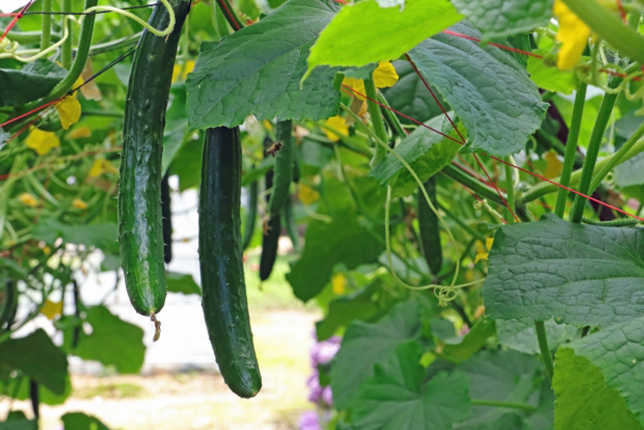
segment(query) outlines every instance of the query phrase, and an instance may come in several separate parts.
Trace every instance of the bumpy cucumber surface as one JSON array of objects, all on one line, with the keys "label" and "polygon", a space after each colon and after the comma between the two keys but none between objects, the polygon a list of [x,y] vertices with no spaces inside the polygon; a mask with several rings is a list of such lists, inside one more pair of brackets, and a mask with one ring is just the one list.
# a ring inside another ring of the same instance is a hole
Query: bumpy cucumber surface
[{"label": "bumpy cucumber surface", "polygon": [[[141,37],[135,54],[126,97],[118,207],[121,256],[128,295],[136,311],[141,314],[148,315],[159,312],[164,305],[166,293],[161,205],[161,175],[162,143],[165,115],[176,53],[182,27],[190,8],[190,0],[170,0],[176,17],[176,26],[167,39],[145,31]],[[148,22],[157,29],[164,29],[168,24],[169,16],[164,6],[158,2]]]},{"label": "bumpy cucumber surface", "polygon": [[245,250],[249,245],[252,239],[255,228],[257,212],[258,197],[259,191],[259,184],[257,180],[251,183],[249,189],[249,205],[247,210],[245,224],[245,228],[243,234],[242,246],[242,250]]},{"label": "bumpy cucumber surface", "polygon": [[172,259],[172,223],[171,200],[168,178],[169,180],[169,171],[163,178],[161,184],[161,197],[162,219],[163,240],[164,246],[164,259],[165,263],[170,263]]},{"label": "bumpy cucumber surface", "polygon": [[[442,252],[440,234],[439,221],[436,215],[431,209],[427,203],[420,189],[418,195],[418,217],[420,240],[424,257],[431,272],[435,275],[439,273],[442,266]],[[436,196],[436,180],[433,176],[425,182],[424,186],[430,199],[436,208],[437,205]]]},{"label": "bumpy cucumber surface", "polygon": [[[260,259],[260,268],[259,270],[260,280],[263,281],[269,278],[273,268],[276,259],[281,226],[281,217],[279,212],[278,214],[270,216],[268,221],[267,228],[264,232],[262,240],[262,249]],[[273,188],[273,183],[274,173],[272,169],[265,174],[265,189],[267,190]],[[271,195],[270,193],[266,195],[266,201],[270,203]]]},{"label": "bumpy cucumber surface", "polygon": [[209,335],[222,376],[231,390],[241,397],[248,398],[255,396],[261,388],[261,377],[254,349],[247,304],[241,246],[240,196],[241,190],[241,145],[238,126],[232,129],[220,127],[207,130],[203,156],[202,175],[199,203],[199,253],[202,287],[202,304]]},{"label": "bumpy cucumber surface", "polygon": [[292,137],[292,120],[277,122],[276,129],[276,139],[284,145],[281,150],[276,154],[274,168],[271,196],[268,202],[268,211],[271,217],[279,214],[284,206],[286,201],[290,196],[289,190],[293,175],[293,170],[294,148]]}]

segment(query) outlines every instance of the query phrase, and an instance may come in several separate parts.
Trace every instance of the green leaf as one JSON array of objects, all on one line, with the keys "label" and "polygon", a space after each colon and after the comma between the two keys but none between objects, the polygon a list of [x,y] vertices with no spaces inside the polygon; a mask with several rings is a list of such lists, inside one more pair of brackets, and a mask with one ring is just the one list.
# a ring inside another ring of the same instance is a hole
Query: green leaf
[{"label": "green leaf", "polygon": [[570,430],[591,430],[620,429],[639,430],[644,428],[626,404],[625,398],[621,396],[618,390],[606,384],[605,375],[587,358],[575,354],[575,349],[564,347],[557,350],[553,387],[556,396],[555,409],[555,428]]},{"label": "green leaf", "polygon": [[[425,122],[437,116],[442,114],[440,107],[436,102],[429,91],[418,76],[413,67],[408,61],[398,60],[392,62],[400,79],[391,88],[382,88],[381,90],[392,108],[420,122]],[[400,115],[399,120],[405,124],[417,124],[412,121]],[[444,103],[437,90],[433,89],[435,95],[443,106]]]},{"label": "green leaf", "polygon": [[44,218],[39,221],[32,233],[34,239],[41,240],[48,244],[53,244],[59,236],[67,243],[83,245],[109,250],[118,250],[118,231],[116,223],[107,223],[91,225],[65,225],[52,218]]},{"label": "green leaf", "polygon": [[[537,87],[529,78],[526,72],[516,61],[511,54],[491,45],[482,46],[476,42],[452,35],[443,33],[428,39],[408,53],[428,82],[435,87],[463,122],[468,132],[469,140],[473,149],[498,156],[510,155],[523,149],[530,135],[541,126],[548,105],[543,103]],[[464,22],[449,28],[454,32],[478,38],[480,33]]]},{"label": "green leaf", "polygon": [[63,68],[48,60],[40,59],[28,64],[22,70],[6,69],[0,69],[0,107],[5,106],[16,106],[23,105],[31,101],[36,100],[46,95],[60,82],[67,72]]},{"label": "green leaf", "polygon": [[307,228],[305,236],[305,246],[300,258],[291,264],[291,271],[285,276],[293,289],[295,296],[305,302],[316,296],[330,280],[335,265],[343,262],[350,271],[360,265],[376,261],[384,249],[384,243],[373,235],[354,218],[348,217],[334,218],[332,223],[328,224],[320,221],[312,221]]},{"label": "green leaf", "polygon": [[395,305],[386,316],[374,324],[355,321],[349,325],[344,335],[342,345],[334,360],[331,372],[331,385],[333,392],[334,406],[338,409],[344,409],[349,406],[357,392],[360,385],[374,374],[374,365],[385,362],[397,346],[410,340],[419,339],[421,335],[420,318],[420,309],[418,303],[411,301],[407,301]]},{"label": "green leaf", "polygon": [[[496,324],[497,330],[497,337],[500,344],[506,347],[528,354],[539,354],[540,350],[534,326],[534,321],[528,319],[516,320],[498,320]],[[558,324],[552,320],[545,321],[546,332],[549,344],[551,350],[555,350],[558,346],[575,338],[578,330],[575,326],[566,324]]]},{"label": "green leaf", "polygon": [[0,362],[5,363],[14,369],[18,369],[41,385],[46,387],[56,394],[64,394],[66,386],[68,364],[66,355],[57,347],[53,343],[47,333],[42,329],[38,329],[25,337],[8,340],[0,344]]},{"label": "green leaf", "polygon": [[174,157],[182,145],[188,123],[187,117],[185,112],[186,98],[186,88],[184,83],[173,85],[170,94],[169,107],[166,112],[166,123],[164,129],[163,140],[162,163],[162,173],[163,176],[172,162]]},{"label": "green leaf", "polygon": [[366,287],[359,290],[352,294],[335,298],[327,306],[327,312],[323,320],[316,322],[316,332],[318,341],[322,341],[331,337],[340,327],[344,327],[354,320],[369,321],[377,319],[383,315],[393,303],[386,301],[383,305],[383,282],[387,282],[377,277],[373,282]]},{"label": "green leaf", "polygon": [[399,345],[384,363],[376,365],[374,376],[361,385],[351,412],[352,428],[356,430],[451,430],[453,424],[467,417],[472,412],[468,392],[468,380],[465,374],[458,372],[449,373],[445,372],[439,373],[427,382],[423,383],[425,369],[419,364],[422,353],[421,347],[418,342],[412,341]]},{"label": "green leaf", "polygon": [[[589,430],[602,428],[601,423],[611,419],[625,424],[609,428],[640,429],[644,423],[644,361],[644,317],[640,317],[575,341],[559,349],[556,356],[553,385],[557,399],[555,414],[555,422],[559,428],[578,429],[584,422]],[[584,414],[583,396],[587,396],[588,413]],[[572,419],[579,414],[585,416],[573,424]],[[601,418],[596,416],[601,412],[607,416]],[[577,401],[572,403],[573,396],[577,396]],[[624,423],[640,422],[629,426]],[[593,405],[600,409],[592,410]]]},{"label": "green leaf", "polygon": [[621,188],[644,184],[644,153],[641,153],[617,166],[614,171],[615,179],[616,182]]},{"label": "green leaf", "polygon": [[441,354],[441,357],[456,363],[466,360],[479,351],[485,344],[488,338],[494,335],[496,331],[495,326],[495,321],[490,319],[482,319],[473,326],[469,333],[466,334],[460,343],[456,344],[449,344],[444,347]]},{"label": "green leaf", "polygon": [[484,415],[480,415],[473,419],[466,422],[456,424],[453,428],[456,430],[533,430],[523,419],[519,414],[508,412],[498,409],[491,413],[488,411]]},{"label": "green leaf", "polygon": [[562,322],[580,325],[597,325],[607,327],[644,314],[644,260],[644,231],[637,229],[606,227],[576,224],[564,221],[553,215],[545,215],[541,221],[503,226],[496,233],[494,243],[489,255],[489,273],[483,285],[483,296],[487,316],[497,319],[516,319],[529,318],[534,321],[546,321],[552,318],[560,318]]},{"label": "green leaf", "polygon": [[65,414],[61,418],[64,425],[64,430],[109,430],[109,428],[98,419],[92,416],[79,412],[70,412]]},{"label": "green leaf", "polygon": [[337,70],[326,68],[317,69],[299,88],[306,69],[306,62],[310,48],[320,32],[333,17],[339,5],[331,0],[290,0],[268,17],[225,38],[220,42],[203,42],[194,72],[189,74],[187,80],[188,95],[187,110],[190,127],[194,128],[241,125],[247,116],[254,114],[259,120],[276,117],[279,121],[288,119],[301,120],[307,119],[316,120],[331,117],[338,112],[340,94],[332,85]]},{"label": "green leaf", "polygon": [[186,295],[190,294],[194,294],[201,295],[201,290],[199,286],[193,279],[192,275],[188,274],[184,274],[173,272],[167,272],[166,275],[167,291],[170,292],[181,293]]},{"label": "green leaf", "polygon": [[530,31],[540,26],[547,26],[552,15],[553,0],[452,0],[455,7],[482,32],[484,41]]},{"label": "green leaf", "polygon": [[[406,137],[396,146],[395,150],[411,167],[423,182],[440,171],[443,167],[451,162],[463,145],[446,138],[432,130],[421,126]],[[418,185],[412,176],[398,159],[388,152],[386,158],[371,171],[371,176],[379,180],[382,186],[388,183],[394,185],[393,192],[394,197],[404,197],[410,195],[418,189]],[[457,135],[446,117],[440,116],[428,121],[427,126],[453,137]]]},{"label": "green leaf", "polygon": [[[529,73],[531,80],[541,88],[551,91],[566,94],[572,94],[578,83],[576,72],[572,71],[563,71],[554,66],[547,66],[543,59],[530,56],[527,61],[527,72]],[[544,50],[536,50],[535,54],[545,55],[548,52]]]},{"label": "green leaf", "polygon": [[[119,373],[138,373],[143,365],[146,347],[143,343],[143,331],[140,327],[122,320],[117,316],[113,315],[105,306],[91,306],[87,311],[86,321],[91,325],[93,332],[89,335],[81,334],[77,347],[71,351],[72,354],[84,359],[98,361],[105,365],[114,365]],[[65,332],[66,337],[71,336],[71,332]]]},{"label": "green leaf", "polygon": [[320,65],[339,66],[362,66],[380,61],[396,59],[425,39],[458,22],[462,17],[447,0],[407,0],[404,7],[381,8],[376,1],[371,0],[344,7],[323,31],[311,51],[309,58],[309,71]]},{"label": "green leaf", "polygon": [[8,420],[10,421],[0,422],[0,430],[38,430],[38,420]]},{"label": "green leaf", "polygon": [[203,146],[203,137],[196,140],[189,140],[182,145],[175,156],[171,165],[170,169],[173,175],[179,176],[179,191],[182,192],[187,189],[197,187],[200,183]]}]

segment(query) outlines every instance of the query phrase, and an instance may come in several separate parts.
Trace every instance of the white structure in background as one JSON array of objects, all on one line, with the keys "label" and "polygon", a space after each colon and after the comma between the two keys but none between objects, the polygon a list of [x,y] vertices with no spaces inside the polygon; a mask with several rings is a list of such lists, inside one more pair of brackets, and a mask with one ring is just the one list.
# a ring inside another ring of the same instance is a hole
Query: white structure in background
[{"label": "white structure in background", "polygon": [[0,12],[4,13],[8,13],[13,12],[21,8],[26,5],[29,1],[30,0],[0,0]]}]

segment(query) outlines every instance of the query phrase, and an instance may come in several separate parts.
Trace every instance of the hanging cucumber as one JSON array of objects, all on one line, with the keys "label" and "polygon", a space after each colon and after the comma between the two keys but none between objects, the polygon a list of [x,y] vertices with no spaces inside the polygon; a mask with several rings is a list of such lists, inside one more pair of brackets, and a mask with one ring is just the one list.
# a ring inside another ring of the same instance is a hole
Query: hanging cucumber
[{"label": "hanging cucumber", "polygon": [[241,397],[248,398],[255,396],[261,388],[261,378],[253,344],[248,311],[242,258],[240,217],[241,167],[241,144],[238,127],[232,128],[219,127],[206,130],[199,202],[199,253],[202,287],[202,304],[209,335],[222,376],[231,390]]},{"label": "hanging cucumber", "polygon": [[249,203],[246,216],[245,224],[245,228],[243,234],[242,246],[242,250],[245,250],[249,245],[252,239],[255,227],[256,222],[259,187],[258,180],[251,182],[249,189]]},{"label": "hanging cucumber", "polygon": [[293,177],[293,158],[294,151],[292,137],[292,120],[277,122],[276,129],[276,137],[277,141],[276,145],[279,145],[280,149],[276,151],[274,168],[274,172],[271,195],[268,204],[268,214],[272,217],[278,215],[284,206],[286,201],[290,196],[289,190]]},{"label": "hanging cucumber", "polygon": [[169,170],[164,176],[161,183],[161,202],[162,222],[162,226],[164,249],[164,259],[165,263],[170,263],[172,259],[172,224],[171,201],[170,191],[168,179],[169,177]]},{"label": "hanging cucumber", "polygon": [[[440,272],[442,265],[442,254],[440,234],[439,221],[436,215],[427,203],[420,189],[418,195],[418,219],[421,245],[423,254],[426,261],[431,272],[436,275]],[[427,193],[435,207],[437,207],[436,194],[436,181],[435,177],[431,177],[424,184]]]},{"label": "hanging cucumber", "polygon": [[[162,141],[166,109],[177,48],[183,24],[190,8],[191,0],[170,0],[176,19],[175,27],[168,37],[159,37],[145,30],[139,41],[133,61],[126,100],[124,117],[123,144],[118,204],[120,245],[122,262],[128,294],[134,308],[138,313],[151,316],[159,328],[154,316],[163,307],[166,293],[161,206],[161,175]],[[164,5],[158,2],[149,20],[149,24],[158,29],[165,28],[169,22],[169,15]]]},{"label": "hanging cucumber", "polygon": [[293,249],[296,253],[301,251],[301,247],[299,239],[299,235],[293,212],[293,203],[290,197],[287,200],[283,209],[283,215],[285,227],[293,245]]},{"label": "hanging cucumber", "polygon": [[[260,259],[260,268],[259,273],[261,282],[268,279],[272,271],[276,258],[281,227],[280,216],[279,212],[275,215],[271,216],[264,223],[263,229],[262,248]],[[272,189],[274,184],[274,173],[272,168],[265,174],[265,189],[268,190]],[[266,200],[268,204],[271,199],[271,193],[266,193]],[[271,142],[265,140],[265,146]],[[267,148],[265,157],[271,148]]]}]

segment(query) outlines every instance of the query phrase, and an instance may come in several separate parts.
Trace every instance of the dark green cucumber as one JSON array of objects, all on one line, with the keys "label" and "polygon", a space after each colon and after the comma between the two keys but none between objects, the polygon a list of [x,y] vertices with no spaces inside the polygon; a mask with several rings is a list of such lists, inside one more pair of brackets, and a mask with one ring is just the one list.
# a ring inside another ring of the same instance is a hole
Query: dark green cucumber
[{"label": "dark green cucumber", "polygon": [[199,202],[199,253],[202,289],[202,302],[207,328],[221,374],[231,390],[241,397],[248,398],[255,396],[261,388],[261,377],[254,349],[248,311],[242,256],[240,214],[241,196],[241,144],[238,126],[233,129],[219,127],[206,130]]},{"label": "dark green cucumber", "polygon": [[[264,231],[262,241],[262,249],[260,259],[260,267],[259,272],[261,281],[268,279],[273,269],[277,254],[280,232],[281,228],[280,213],[279,213],[270,217],[267,223],[267,227]],[[272,168],[265,174],[265,189],[268,190],[273,188],[273,183],[274,173]],[[266,196],[266,201],[270,203],[271,195],[269,192]],[[271,143],[266,141],[264,141],[265,147]]]},{"label": "dark green cucumber", "polygon": [[[134,308],[139,314],[152,315],[160,311],[164,304],[166,295],[161,204],[161,178],[162,142],[166,109],[177,48],[183,24],[190,8],[191,0],[170,0],[177,21],[174,29],[168,37],[159,37],[144,30],[136,50],[129,82],[124,115],[123,144],[118,204],[120,245],[122,262],[128,294]],[[164,29],[170,20],[164,5],[158,2],[148,22],[155,28]]]},{"label": "dark green cucumber", "polygon": [[255,228],[257,212],[258,197],[259,191],[259,185],[257,180],[251,183],[249,189],[249,203],[246,214],[245,227],[243,234],[242,246],[242,250],[245,250],[249,245],[252,239]]},{"label": "dark green cucumber", "polygon": [[168,180],[170,174],[168,170],[164,176],[161,183],[161,200],[162,222],[162,228],[164,248],[164,259],[165,263],[170,263],[172,259],[172,224],[171,201],[170,190]]},{"label": "dark green cucumber", "polygon": [[300,253],[301,247],[299,239],[299,235],[293,212],[293,203],[290,197],[287,200],[283,209],[283,217],[285,226],[288,234],[293,246],[293,250]]},{"label": "dark green cucumber", "polygon": [[[436,275],[440,272],[442,265],[442,252],[440,234],[439,221],[436,215],[428,205],[422,192],[419,189],[418,196],[418,220],[420,236],[420,241],[424,257],[431,272]],[[435,207],[437,207],[436,194],[436,181],[435,177],[431,177],[424,184],[425,189]]]},{"label": "dark green cucumber", "polygon": [[294,146],[292,136],[292,120],[277,122],[276,129],[276,137],[277,141],[282,143],[282,149],[278,151],[275,157],[274,172],[271,194],[268,204],[268,212],[271,217],[279,215],[286,201],[290,196],[289,191],[293,176],[293,164]]}]

